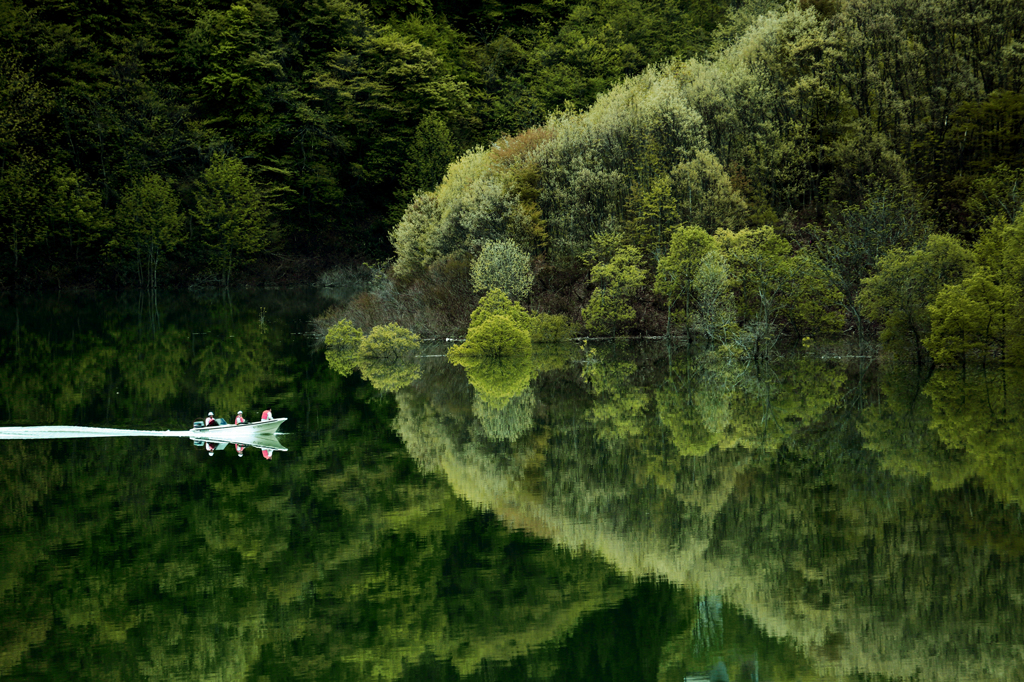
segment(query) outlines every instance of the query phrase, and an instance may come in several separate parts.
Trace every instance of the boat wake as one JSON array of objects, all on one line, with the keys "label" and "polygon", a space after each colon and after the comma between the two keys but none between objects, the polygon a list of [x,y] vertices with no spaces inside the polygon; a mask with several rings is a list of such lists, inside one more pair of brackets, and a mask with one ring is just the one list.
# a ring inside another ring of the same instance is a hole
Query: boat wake
[{"label": "boat wake", "polygon": [[148,436],[185,437],[194,436],[190,431],[171,431],[141,430],[89,427],[71,426],[31,426],[29,427],[0,427],[0,440],[23,439],[57,439],[80,438],[113,437]]}]

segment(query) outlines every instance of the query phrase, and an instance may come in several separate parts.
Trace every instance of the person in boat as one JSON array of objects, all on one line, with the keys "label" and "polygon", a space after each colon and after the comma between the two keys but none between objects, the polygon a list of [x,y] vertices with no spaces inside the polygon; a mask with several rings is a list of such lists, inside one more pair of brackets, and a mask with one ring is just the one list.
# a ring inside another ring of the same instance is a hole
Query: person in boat
[{"label": "person in boat", "polygon": [[269,421],[274,419],[271,409],[267,408],[269,409],[264,410],[262,414],[261,421]]},{"label": "person in boat", "polygon": [[236,425],[245,424],[246,421],[243,415],[243,411],[239,410],[235,418],[234,423]]},{"label": "person in boat", "polygon": [[217,422],[212,411],[207,414],[208,415],[205,421],[205,426],[213,426],[217,425]]},{"label": "person in boat", "polygon": [[244,452],[245,446],[241,444],[235,444],[234,446],[239,457],[242,457]]}]

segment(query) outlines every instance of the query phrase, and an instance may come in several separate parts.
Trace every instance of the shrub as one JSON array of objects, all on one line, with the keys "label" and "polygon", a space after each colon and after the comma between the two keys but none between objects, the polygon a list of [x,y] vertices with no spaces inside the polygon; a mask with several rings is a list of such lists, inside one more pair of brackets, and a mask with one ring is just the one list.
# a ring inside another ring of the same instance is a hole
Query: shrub
[{"label": "shrub", "polygon": [[539,313],[530,317],[529,324],[529,330],[532,343],[539,344],[554,344],[567,341],[573,336],[573,330],[567,318],[562,315],[555,315],[544,313]]},{"label": "shrub", "polygon": [[410,355],[418,349],[420,338],[411,331],[394,323],[374,327],[366,337],[362,339],[359,348],[359,356],[363,358],[389,359],[396,360],[402,357]]},{"label": "shrub", "polygon": [[475,326],[471,326],[464,343],[449,350],[449,358],[473,356],[494,357],[510,357],[531,354],[531,340],[529,330],[508,317],[501,315],[494,315]]},{"label": "shrub", "polygon": [[361,331],[355,327],[349,319],[340,319],[327,333],[325,339],[325,343],[328,347],[340,350],[352,350],[358,348],[363,340],[363,335]]},{"label": "shrub", "polygon": [[484,244],[479,256],[473,261],[471,268],[471,277],[474,291],[487,291],[498,288],[514,300],[523,299],[529,294],[533,284],[534,275],[531,269],[529,255],[512,240],[498,241],[487,240]]},{"label": "shrub", "polygon": [[503,316],[514,322],[517,326],[528,330],[530,326],[529,313],[519,304],[512,301],[501,289],[491,289],[479,302],[470,317],[470,330],[494,316]]}]

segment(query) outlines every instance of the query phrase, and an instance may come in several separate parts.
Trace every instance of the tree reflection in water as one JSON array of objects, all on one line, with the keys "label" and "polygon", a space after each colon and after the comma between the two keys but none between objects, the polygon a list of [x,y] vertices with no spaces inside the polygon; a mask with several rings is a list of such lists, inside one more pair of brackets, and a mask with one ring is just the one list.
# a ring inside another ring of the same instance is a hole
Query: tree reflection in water
[{"label": "tree reflection in water", "polygon": [[[266,402],[294,421],[285,458],[210,457],[164,439],[96,442],[0,441],[0,676],[4,679],[412,679],[677,680],[725,671],[731,680],[1021,678],[1024,618],[1024,531],[1021,527],[1021,374],[1011,371],[930,373],[799,355],[742,368],[700,354],[668,353],[663,343],[533,357],[527,366],[462,368],[435,357],[408,367],[369,367],[370,384],[342,361],[330,365],[297,335],[308,315],[288,327],[286,300],[211,297],[140,316],[135,306],[66,301],[1,316],[0,354],[5,424],[60,423],[164,428],[212,406],[223,412]],[[256,310],[267,308],[262,332]]]}]

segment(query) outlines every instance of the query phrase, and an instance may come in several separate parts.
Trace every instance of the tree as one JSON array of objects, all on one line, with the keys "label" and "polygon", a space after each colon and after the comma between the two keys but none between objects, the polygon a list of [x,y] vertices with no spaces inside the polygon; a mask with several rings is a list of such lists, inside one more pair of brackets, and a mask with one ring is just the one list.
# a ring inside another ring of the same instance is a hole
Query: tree
[{"label": "tree", "polygon": [[156,288],[162,259],[184,241],[185,216],[179,212],[179,201],[168,180],[157,174],[150,174],[139,179],[127,188],[117,208],[115,215],[115,234],[108,246],[108,251],[132,270],[142,288]]},{"label": "tree", "polygon": [[506,293],[513,300],[520,300],[528,296],[532,287],[534,275],[531,269],[529,255],[512,240],[498,241],[486,240],[478,257],[471,264],[471,275],[474,291],[489,291],[496,288]]},{"label": "tree", "polygon": [[621,324],[634,320],[637,312],[627,301],[644,282],[647,273],[641,268],[642,258],[640,251],[635,246],[623,246],[616,251],[609,262],[595,264],[591,270],[590,281],[599,285],[592,294],[590,300],[581,312],[585,322],[590,329],[600,334],[614,334]]},{"label": "tree", "polygon": [[1016,219],[1011,223],[1002,214],[993,219],[991,227],[982,233],[974,249],[977,268],[961,282],[945,286],[927,309],[933,318],[932,331],[924,343],[936,362],[944,363],[957,359],[964,363],[979,358],[983,361],[993,354],[998,354],[1004,363],[1024,364],[1024,243],[1024,211],[1017,211]]},{"label": "tree", "polygon": [[452,359],[479,356],[500,358],[531,354],[531,339],[529,330],[518,325],[506,315],[492,315],[481,323],[470,328],[465,342],[450,349],[447,356]]},{"label": "tree", "polygon": [[843,305],[855,321],[859,337],[863,337],[862,311],[856,301],[862,280],[874,273],[876,264],[883,255],[893,248],[913,246],[927,231],[915,201],[899,191],[883,189],[867,197],[860,206],[848,206],[835,215],[829,231],[819,232],[814,246],[829,280],[843,294]]},{"label": "tree", "polygon": [[373,327],[368,335],[362,338],[359,345],[358,355],[361,359],[396,360],[407,357],[415,352],[419,348],[420,337],[411,331],[395,323],[387,324]]},{"label": "tree", "polygon": [[666,325],[666,336],[670,333],[672,309],[675,302],[682,300],[684,329],[688,329],[693,322],[692,314],[697,294],[694,284],[696,273],[705,254],[714,247],[714,239],[701,227],[694,225],[681,225],[672,232],[668,253],[658,261],[654,289],[658,293],[666,297],[668,305],[668,317]]},{"label": "tree", "polygon": [[494,287],[480,301],[472,313],[467,337],[465,342],[450,349],[447,356],[454,361],[459,358],[480,357],[510,357],[530,354],[532,341],[530,331],[532,321],[529,313],[519,304],[511,300],[505,292]]},{"label": "tree", "polygon": [[856,303],[868,318],[883,324],[882,342],[897,342],[908,334],[912,337],[915,349],[919,349],[923,340],[931,333],[931,321],[927,306],[933,302],[943,286],[958,283],[973,266],[974,257],[956,238],[948,235],[932,234],[923,248],[910,251],[900,248],[893,249],[879,259],[876,267],[877,273],[863,280],[863,288],[856,298]]},{"label": "tree", "polygon": [[724,344],[733,340],[738,330],[736,323],[736,310],[734,296],[729,287],[730,271],[727,260],[716,247],[706,252],[700,263],[694,278],[696,323],[696,328],[715,343]]},{"label": "tree", "polygon": [[399,182],[400,188],[396,195],[403,207],[413,195],[419,192],[433,190],[436,185],[441,182],[449,165],[456,158],[456,148],[450,131],[443,118],[435,113],[429,113],[416,126]]},{"label": "tree", "polygon": [[[979,357],[983,359],[995,351],[1006,346],[1006,337],[1008,293],[1007,288],[999,285],[988,268],[981,267],[977,269],[962,282],[944,287],[927,309],[932,318],[932,332],[923,343],[937,363],[948,363],[958,360],[964,364]],[[1021,294],[1018,289],[1015,296],[1019,302]]]},{"label": "tree", "polygon": [[203,260],[215,271],[220,273],[224,286],[229,285],[233,269],[250,261],[254,254],[264,249],[269,243],[269,219],[273,205],[269,199],[269,192],[258,184],[241,160],[217,153],[209,166],[197,180],[195,191],[195,209],[191,212],[196,222],[199,243],[204,251]]}]

